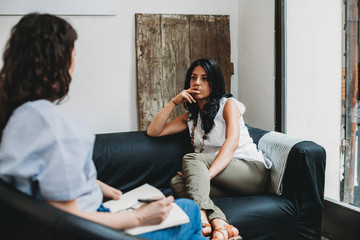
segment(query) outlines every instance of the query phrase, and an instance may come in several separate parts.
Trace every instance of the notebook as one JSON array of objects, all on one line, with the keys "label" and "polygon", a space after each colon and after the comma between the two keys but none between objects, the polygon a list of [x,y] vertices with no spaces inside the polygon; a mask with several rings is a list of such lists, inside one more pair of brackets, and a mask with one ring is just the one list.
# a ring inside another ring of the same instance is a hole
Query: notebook
[{"label": "notebook", "polygon": [[[142,203],[138,202],[138,199],[145,199],[152,198],[164,195],[160,190],[153,186],[149,184],[145,184],[123,194],[119,200],[111,200],[104,202],[104,206],[110,209],[111,212],[126,211],[131,211],[139,207]],[[165,220],[161,223],[157,225],[142,226],[129,229],[125,230],[128,234],[135,235],[158,230],[187,223],[191,221],[188,216],[174,201],[172,207],[169,214]]]}]

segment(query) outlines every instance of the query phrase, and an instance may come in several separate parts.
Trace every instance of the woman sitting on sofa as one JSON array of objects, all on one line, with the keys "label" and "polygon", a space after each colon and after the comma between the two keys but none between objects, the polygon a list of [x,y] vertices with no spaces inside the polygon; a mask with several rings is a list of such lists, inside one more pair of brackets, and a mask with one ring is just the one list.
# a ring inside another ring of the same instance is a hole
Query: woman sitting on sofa
[{"label": "woman sitting on sofa", "polygon": [[[3,56],[4,64],[0,72],[0,177],[19,190],[39,200],[70,213],[113,228],[122,229],[161,223],[167,216],[171,208],[172,196],[164,198],[152,203],[145,204],[133,211],[110,213],[102,204],[103,196],[113,199],[119,199],[122,192],[96,180],[97,173],[92,159],[93,147],[95,138],[81,122],[73,116],[61,111],[56,105],[67,95],[75,63],[75,54],[74,45],[77,35],[72,26],[62,18],[47,14],[34,14],[25,15],[13,28]],[[202,239],[200,214],[199,207],[192,201],[184,199],[176,202],[189,214],[191,222],[180,226],[143,234],[141,236],[152,239],[168,239],[179,236],[183,239]]]},{"label": "woman sitting on sofa", "polygon": [[[206,236],[212,233],[213,239],[220,239],[239,238],[239,231],[228,223],[224,214],[212,201],[209,197],[216,196],[242,196],[259,194],[263,192],[268,176],[268,169],[272,165],[263,158],[262,152],[258,151],[249,134],[242,116],[245,111],[245,105],[233,98],[231,94],[225,92],[225,84],[222,72],[218,64],[212,60],[200,59],[193,63],[187,71],[184,90],[172,99],[156,116],[147,130],[148,135],[155,137],[172,134],[183,131],[188,128],[190,132],[191,140],[195,153],[186,154],[183,159],[182,171],[171,180],[171,187],[177,197],[187,197],[195,201],[200,206],[203,225],[202,233]],[[188,112],[169,122],[169,117],[174,108],[183,102]]]}]

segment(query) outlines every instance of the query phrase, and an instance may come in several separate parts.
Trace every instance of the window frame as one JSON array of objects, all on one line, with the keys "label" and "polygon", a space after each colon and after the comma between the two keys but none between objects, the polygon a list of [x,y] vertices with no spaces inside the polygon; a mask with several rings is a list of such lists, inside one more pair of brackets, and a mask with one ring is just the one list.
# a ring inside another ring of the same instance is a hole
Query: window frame
[{"label": "window frame", "polygon": [[275,6],[275,131],[286,133],[286,113],[285,109],[286,103],[286,60],[285,56],[286,50],[286,0],[274,0]]},{"label": "window frame", "polygon": [[354,239],[358,236],[359,232],[358,227],[359,229],[360,215],[360,208],[354,207],[348,204],[325,197],[324,202],[322,233],[322,237],[323,236],[329,239]]}]

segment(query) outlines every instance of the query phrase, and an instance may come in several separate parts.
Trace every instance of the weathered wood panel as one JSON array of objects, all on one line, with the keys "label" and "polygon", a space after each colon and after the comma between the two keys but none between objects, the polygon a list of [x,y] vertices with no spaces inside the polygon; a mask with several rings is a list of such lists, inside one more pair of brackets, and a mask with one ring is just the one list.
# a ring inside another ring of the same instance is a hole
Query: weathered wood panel
[{"label": "weathered wood panel", "polygon": [[[230,91],[230,79],[233,72],[232,65],[230,62],[230,47],[229,16],[193,15],[144,14],[135,14],[136,32],[137,90],[138,98],[139,130],[145,130],[149,125],[155,116],[171,99],[183,89],[186,71],[192,62],[199,58],[211,58],[218,62],[222,69],[224,74],[227,90]],[[185,111],[182,106],[178,106],[173,113],[170,119],[174,119]]]},{"label": "weathered wood panel", "polygon": [[161,88],[163,83],[162,76],[162,53],[158,50],[161,45],[161,33],[160,22],[161,16],[159,15],[142,15],[140,20],[136,14],[136,32],[137,36],[136,40],[137,68],[138,111],[140,123],[139,128],[141,130],[145,130],[156,114],[158,110],[162,108],[162,104],[161,97],[158,93]]},{"label": "weathered wood panel", "polygon": [[[162,32],[162,54],[163,58],[162,67],[162,74],[163,84],[161,89],[162,105],[164,106],[175,96],[184,89],[184,82],[187,69],[191,63],[190,60],[189,39],[189,27],[187,15],[162,15],[161,20]],[[177,106],[170,117],[170,121],[185,112],[184,106]]]},{"label": "weathered wood panel", "polygon": [[191,60],[192,62],[200,58],[206,58],[215,60],[220,66],[223,72],[227,91],[230,92],[230,85],[231,75],[233,75],[233,66],[230,59],[230,41],[229,20],[229,16],[217,15],[190,15],[190,25],[191,51]]}]

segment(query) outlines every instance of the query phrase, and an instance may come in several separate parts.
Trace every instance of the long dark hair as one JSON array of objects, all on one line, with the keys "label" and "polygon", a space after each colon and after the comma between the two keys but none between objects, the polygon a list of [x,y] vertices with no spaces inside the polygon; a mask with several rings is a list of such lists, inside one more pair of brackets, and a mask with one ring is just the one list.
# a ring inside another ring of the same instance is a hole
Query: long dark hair
[{"label": "long dark hair", "polygon": [[19,106],[28,101],[32,101],[40,99],[45,99],[53,102],[57,100],[59,102],[67,95],[71,78],[69,71],[72,61],[72,52],[74,49],[74,44],[77,37],[77,33],[69,23],[63,19],[53,15],[45,14],[32,13],[22,17],[20,21],[12,28],[10,37],[5,47],[3,58],[3,66],[0,72],[0,138],[9,118],[14,110]]},{"label": "long dark hair", "polygon": [[213,127],[214,123],[214,119],[219,109],[220,105],[220,99],[224,97],[232,97],[232,94],[226,92],[225,85],[224,77],[220,67],[214,60],[208,59],[199,59],[192,63],[188,70],[186,74],[185,84],[184,89],[190,88],[191,75],[195,67],[199,66],[203,67],[206,73],[209,84],[210,90],[209,103],[205,104],[202,112],[201,113],[197,103],[191,103],[187,102],[184,104],[186,109],[189,111],[189,120],[196,120],[198,117],[199,111],[202,122],[202,127],[206,134],[210,132]]}]

